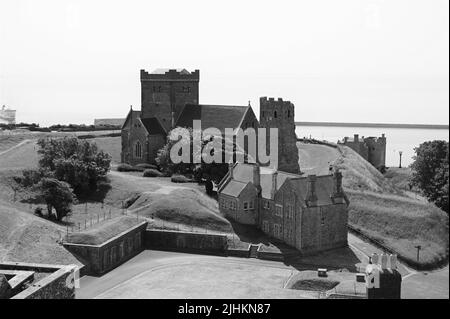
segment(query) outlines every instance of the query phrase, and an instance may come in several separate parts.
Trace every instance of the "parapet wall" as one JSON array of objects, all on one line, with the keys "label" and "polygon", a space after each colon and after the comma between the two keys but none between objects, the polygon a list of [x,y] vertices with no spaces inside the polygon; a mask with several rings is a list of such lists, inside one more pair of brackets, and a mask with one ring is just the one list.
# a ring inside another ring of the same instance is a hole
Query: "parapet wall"
[{"label": "parapet wall", "polygon": [[78,272],[79,268],[75,265],[52,265],[28,263],[10,262],[8,263],[0,263],[0,269],[7,270],[16,270],[49,273],[49,275],[42,279],[32,284],[26,289],[11,297],[11,299],[71,299],[75,298],[76,281],[78,278]]},{"label": "parapet wall", "polygon": [[144,235],[148,222],[145,221],[118,235],[100,245],[90,245],[82,244],[64,243],[64,247],[76,255],[81,257],[87,264],[87,269],[85,273],[95,275],[101,275],[107,272],[133,257],[144,249],[143,245],[144,239]]},{"label": "parapet wall", "polygon": [[227,248],[227,238],[225,235],[213,234],[208,234],[185,232],[161,230],[147,230],[145,233],[145,246],[149,249],[159,249],[181,251],[212,252],[223,254]]},{"label": "parapet wall", "polygon": [[158,74],[150,73],[142,69],[140,71],[140,77],[141,81],[172,81],[176,80],[189,81],[199,81],[200,76],[200,72],[197,68],[195,71],[191,72],[188,74],[181,73],[179,72],[175,69],[171,69],[166,72],[163,74]]}]

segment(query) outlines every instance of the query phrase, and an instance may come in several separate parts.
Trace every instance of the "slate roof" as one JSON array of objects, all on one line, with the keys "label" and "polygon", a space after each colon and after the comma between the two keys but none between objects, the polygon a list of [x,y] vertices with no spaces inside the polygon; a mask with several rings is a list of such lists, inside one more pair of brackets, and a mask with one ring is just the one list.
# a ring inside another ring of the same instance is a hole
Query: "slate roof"
[{"label": "slate roof", "polygon": [[165,130],[160,123],[160,121],[155,117],[151,117],[153,118],[146,118],[142,119],[141,117],[141,121],[149,134],[152,135],[156,135],[158,134],[165,135],[167,134]]},{"label": "slate roof", "polygon": [[213,127],[218,129],[222,132],[224,132],[225,128],[232,128],[234,129],[239,128],[247,112],[250,108],[250,106],[239,106],[217,105],[206,105],[202,104],[198,105],[191,104],[187,104],[177,119],[176,126],[185,127],[192,127],[193,123],[193,120],[201,120],[202,129]]},{"label": "slate roof", "polygon": [[[233,174],[233,179],[229,180],[228,182],[221,192],[223,193],[227,190],[227,195],[237,197],[247,184],[250,182],[254,183],[253,172],[253,164],[243,164],[239,163],[234,165]],[[307,177],[281,171],[277,171],[277,191],[287,182],[289,185],[304,203],[306,201],[307,191]],[[334,175],[321,175],[316,177],[316,194],[318,199],[317,206],[333,205],[333,202],[331,198],[334,190]],[[267,199],[272,199],[271,195],[273,175],[276,170],[268,167],[260,167],[260,175],[261,197]],[[233,185],[228,189],[230,184]]]},{"label": "slate roof", "polygon": [[[316,195],[318,199],[317,204],[319,206],[333,205],[332,199],[334,183],[334,179],[333,175],[323,175],[319,176],[316,176]],[[299,195],[300,199],[304,202],[306,202],[307,190],[307,177],[300,177],[302,178],[292,179],[289,182],[295,193]]]},{"label": "slate roof", "polygon": [[241,182],[235,180],[231,180],[224,188],[221,192],[223,194],[234,197],[238,197],[244,188],[246,187],[247,183]]}]

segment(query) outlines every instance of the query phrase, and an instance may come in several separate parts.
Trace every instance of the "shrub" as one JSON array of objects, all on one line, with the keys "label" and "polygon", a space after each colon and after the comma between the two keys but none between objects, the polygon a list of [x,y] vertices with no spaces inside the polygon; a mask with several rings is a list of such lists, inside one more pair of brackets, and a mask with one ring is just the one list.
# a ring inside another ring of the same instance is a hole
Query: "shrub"
[{"label": "shrub", "polygon": [[124,163],[122,163],[117,166],[117,171],[122,172],[129,172],[134,171],[134,169],[131,165]]},{"label": "shrub", "polygon": [[138,164],[137,163],[136,168],[139,168],[143,170],[144,171],[146,169],[151,169],[158,170],[158,167],[156,165],[145,163],[140,163],[142,164]]},{"label": "shrub", "polygon": [[143,174],[143,177],[162,177],[163,175],[162,173],[154,169],[146,169]]},{"label": "shrub", "polygon": [[183,175],[172,175],[171,180],[171,182],[176,183],[187,183],[192,182],[192,180]]},{"label": "shrub", "polygon": [[42,207],[36,207],[34,211],[34,215],[41,217],[43,217],[43,211]]}]

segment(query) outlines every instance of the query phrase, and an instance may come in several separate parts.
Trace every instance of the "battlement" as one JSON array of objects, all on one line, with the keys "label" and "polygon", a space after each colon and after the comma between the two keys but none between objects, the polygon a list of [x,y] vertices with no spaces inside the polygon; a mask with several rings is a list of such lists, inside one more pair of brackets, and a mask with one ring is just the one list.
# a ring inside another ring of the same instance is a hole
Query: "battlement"
[{"label": "battlement", "polygon": [[278,98],[276,99],[272,97],[266,98],[268,97],[260,97],[260,107],[288,107],[293,108],[293,104],[289,101],[285,101],[281,98]]},{"label": "battlement", "polygon": [[185,69],[157,69],[150,73],[143,69],[140,69],[140,77],[141,81],[197,81],[198,83],[200,76],[200,72],[197,68],[194,72],[190,72]]}]

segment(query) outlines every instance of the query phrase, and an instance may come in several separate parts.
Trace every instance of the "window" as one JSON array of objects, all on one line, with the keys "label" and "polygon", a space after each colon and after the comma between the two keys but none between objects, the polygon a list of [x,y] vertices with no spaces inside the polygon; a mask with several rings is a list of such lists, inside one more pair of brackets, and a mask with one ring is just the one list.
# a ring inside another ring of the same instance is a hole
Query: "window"
[{"label": "window", "polygon": [[249,209],[254,209],[254,201],[250,201],[249,204]]},{"label": "window", "polygon": [[269,225],[268,221],[263,221],[263,231],[266,233],[270,232],[269,231]]},{"label": "window", "polygon": [[249,203],[248,202],[244,202],[243,206],[244,210],[248,210],[248,205]]},{"label": "window", "polygon": [[274,111],[274,118],[277,118],[277,111]]},{"label": "window", "polygon": [[280,224],[274,224],[274,236],[279,238],[282,237],[282,229]]},{"label": "window", "polygon": [[287,112],[287,116],[289,119],[290,115],[290,110],[288,110]]},{"label": "window", "polygon": [[190,93],[191,89],[190,91],[191,88],[188,86],[182,88],[183,93]]},{"label": "window", "polygon": [[270,204],[269,200],[265,200],[263,205],[264,209],[270,209]]},{"label": "window", "polygon": [[142,146],[140,142],[138,140],[135,145],[134,153],[136,158],[142,158]]},{"label": "window", "polygon": [[276,209],[275,214],[276,216],[280,216],[281,218],[282,214],[282,208],[284,208],[280,205],[276,205]]}]

